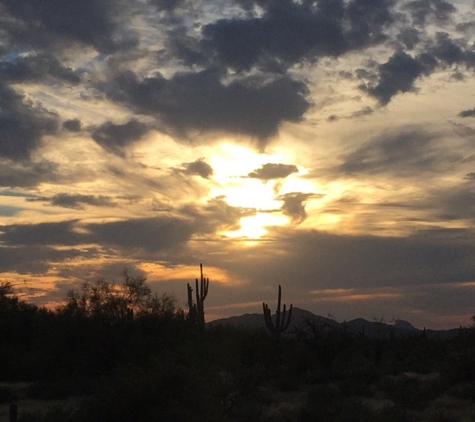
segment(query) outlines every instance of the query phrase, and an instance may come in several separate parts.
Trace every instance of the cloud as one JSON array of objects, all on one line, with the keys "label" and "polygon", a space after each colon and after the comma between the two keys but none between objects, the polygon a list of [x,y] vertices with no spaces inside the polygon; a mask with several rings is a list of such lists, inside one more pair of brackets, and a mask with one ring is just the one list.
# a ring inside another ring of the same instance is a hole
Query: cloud
[{"label": "cloud", "polygon": [[439,24],[447,23],[456,10],[455,6],[452,4],[442,0],[418,0],[414,1],[411,1],[404,6],[405,9],[409,11],[415,25],[424,26],[428,20],[432,20]]},{"label": "cloud", "polygon": [[[346,3],[341,0],[325,0],[317,3],[311,2],[296,3],[291,1],[277,2],[255,2],[265,10],[261,16],[243,19],[221,19],[203,27],[202,51],[215,52],[217,60],[225,65],[238,71],[248,71],[255,66],[262,69],[273,69],[286,68],[306,60],[313,61],[322,57],[337,57],[349,51],[381,42],[387,38],[382,30],[392,22],[391,9],[393,2],[389,0],[354,0]],[[239,3],[247,10],[251,10],[252,4],[248,1]]]},{"label": "cloud", "polygon": [[0,249],[0,272],[15,272],[21,274],[29,274],[41,276],[48,272],[55,264],[53,262],[63,262],[80,258],[84,259],[93,254],[100,252],[90,248],[87,251],[85,248],[77,249],[65,249],[59,250],[54,248],[41,245],[30,245],[26,244],[11,248],[2,246]]},{"label": "cloud", "polygon": [[77,220],[55,223],[48,223],[30,224],[24,225],[16,224],[5,226],[0,226],[0,239],[4,245],[12,246],[25,245],[62,246],[71,246],[83,243],[85,239],[83,234],[76,233],[75,228]]},{"label": "cloud", "polygon": [[94,129],[92,133],[92,138],[106,150],[120,156],[124,156],[124,148],[132,144],[148,132],[150,131],[150,127],[145,124],[134,119],[133,119],[124,124],[115,124],[109,121]]},{"label": "cloud", "polygon": [[84,204],[87,205],[102,207],[100,206],[110,207],[117,206],[109,199],[111,198],[105,196],[85,195],[78,194],[74,195],[62,193],[63,194],[56,194],[50,198],[44,197],[39,197],[32,199],[26,199],[30,202],[35,201],[45,201],[50,202],[51,205],[74,209],[84,209]]},{"label": "cloud", "polygon": [[64,121],[62,124],[63,129],[64,129],[70,132],[80,132],[82,129],[82,125],[80,120],[78,119],[71,119]]},{"label": "cloud", "polygon": [[451,221],[456,220],[470,219],[470,220],[475,221],[475,194],[473,191],[473,187],[470,183],[468,186],[462,186],[442,192],[434,198],[433,209],[437,209],[439,219]]},{"label": "cloud", "polygon": [[385,105],[389,103],[393,96],[399,93],[411,92],[415,90],[414,84],[415,80],[421,76],[430,74],[436,65],[435,59],[431,56],[427,54],[413,57],[404,52],[397,52],[385,63],[379,66],[379,79],[377,84],[373,86],[363,87],[368,93],[378,99],[381,104]]},{"label": "cloud", "polygon": [[450,38],[449,34],[441,32],[436,33],[436,42],[434,46],[430,50],[431,53],[440,60],[449,65],[451,65],[464,62],[468,65],[471,61],[473,66],[473,55],[466,53],[462,47],[462,45],[459,45]]},{"label": "cloud", "polygon": [[185,2],[185,0],[149,0],[150,4],[151,4],[155,5],[158,9],[159,10],[173,11],[175,9],[182,6]]},{"label": "cloud", "polygon": [[256,211],[253,209],[241,207],[235,207],[227,204],[224,197],[218,197],[208,201],[207,204],[201,207],[196,207],[192,205],[188,205],[179,210],[185,215],[191,217],[194,219],[198,232],[205,234],[211,234],[217,231],[229,231],[236,230],[240,227],[239,222],[242,217],[255,215]]},{"label": "cloud", "polygon": [[61,179],[59,172],[59,166],[52,162],[43,160],[39,162],[33,162],[23,161],[17,162],[9,160],[0,160],[0,186],[13,187],[21,187],[25,188],[34,187],[43,182],[56,182]]},{"label": "cloud", "polygon": [[[181,247],[195,235],[210,235],[220,230],[238,229],[241,217],[255,214],[255,210],[229,206],[222,197],[209,200],[205,205],[187,204],[173,211],[173,215],[162,215],[145,218],[134,218],[98,223],[84,223],[79,220],[70,220],[57,223],[17,224],[0,226],[0,242],[5,246],[33,245],[56,246],[77,246],[87,244],[97,244],[129,250],[142,250],[150,252]],[[103,198],[94,198],[78,195],[57,195],[51,199],[63,206],[75,206],[82,203],[102,205],[108,201]]]},{"label": "cloud", "polygon": [[475,108],[471,109],[470,109],[462,111],[458,114],[458,116],[463,118],[470,117],[475,117]]},{"label": "cloud", "polygon": [[348,174],[380,174],[389,173],[399,177],[411,177],[422,172],[441,172],[464,160],[464,156],[454,152],[449,154],[444,150],[438,150],[437,144],[440,134],[431,133],[419,128],[402,128],[398,130],[384,132],[350,153],[343,156],[343,162],[336,171]]},{"label": "cloud", "polygon": [[56,133],[58,125],[58,117],[56,113],[48,111],[38,103],[27,102],[23,95],[22,95],[0,82],[0,131],[1,135],[0,150],[0,156],[15,160],[28,159],[32,150],[38,146],[41,139],[44,135],[48,135]]},{"label": "cloud", "polygon": [[153,218],[132,219],[113,222],[85,224],[81,224],[83,231],[79,232],[75,229],[79,224],[78,220],[67,221],[59,223],[44,223],[25,225],[13,225],[0,227],[1,231],[0,240],[7,246],[31,245],[56,246],[76,246],[94,243],[130,251],[141,249],[149,251],[156,251],[173,247],[189,240],[194,231],[192,223],[186,220],[175,218],[157,217]]},{"label": "cloud", "polygon": [[48,78],[53,78],[74,85],[80,83],[80,78],[69,68],[63,66],[56,57],[48,53],[37,53],[23,57],[18,57],[12,61],[6,61],[0,62],[0,76],[1,80],[13,83],[32,82],[39,82]]},{"label": "cloud", "polygon": [[193,162],[184,164],[185,168],[185,174],[192,175],[198,175],[207,180],[211,175],[212,176],[214,172],[212,167],[204,161],[203,158]]},{"label": "cloud", "polygon": [[458,282],[473,280],[475,269],[475,244],[466,241],[474,236],[470,230],[452,230],[452,235],[446,230],[443,235],[432,231],[420,232],[416,235],[405,237],[360,236],[338,235],[316,230],[297,230],[288,228],[272,231],[272,242],[263,242],[250,253],[244,249],[220,256],[220,266],[239,279],[253,280],[249,288],[257,287],[284,285],[287,293],[301,296],[302,292],[320,288],[338,288],[398,286],[413,286],[435,283]]},{"label": "cloud", "polygon": [[249,173],[246,177],[260,179],[266,181],[273,179],[278,179],[288,177],[290,174],[299,172],[297,166],[293,165],[282,164],[276,163],[267,163],[260,168]]},{"label": "cloud", "polygon": [[[417,91],[415,81],[424,76],[429,76],[439,67],[458,65],[463,65],[467,68],[475,68],[475,54],[465,40],[461,39],[456,41],[452,40],[447,32],[437,32],[434,39],[426,43],[425,50],[419,54],[412,56],[403,51],[397,51],[384,63],[378,66],[378,74],[374,75],[371,71],[361,70],[360,77],[370,79],[368,83],[359,87],[379,100],[381,105],[387,105],[396,94]],[[411,40],[406,38],[405,43],[414,46]],[[462,76],[459,71],[458,80]]]},{"label": "cloud", "polygon": [[285,215],[289,216],[294,224],[300,224],[307,218],[307,214],[305,210],[305,203],[308,199],[317,197],[321,197],[322,195],[313,194],[298,192],[293,192],[280,196],[276,198],[283,201],[282,211]]},{"label": "cloud", "polygon": [[121,101],[142,113],[154,116],[163,124],[163,130],[167,128],[179,136],[185,136],[193,131],[208,132],[223,131],[256,137],[263,147],[268,138],[276,134],[281,123],[285,121],[298,122],[311,105],[304,97],[309,93],[305,83],[294,81],[286,76],[270,82],[265,82],[252,77],[237,79],[227,84],[222,83],[222,73],[212,70],[205,70],[197,73],[177,73],[168,80],[160,75],[140,80],[132,73],[122,74],[113,85],[107,87],[109,96],[114,99]]},{"label": "cloud", "polygon": [[163,217],[154,217],[150,218],[132,219],[101,224],[90,224],[86,226],[90,234],[86,237],[97,243],[130,251],[143,249],[150,252],[179,247],[190,239],[195,230],[193,223],[184,219]]},{"label": "cloud", "polygon": [[131,31],[127,31],[120,25],[129,10],[128,2],[117,0],[100,0],[66,1],[46,0],[40,3],[35,0],[27,0],[19,2],[15,0],[1,0],[0,5],[3,9],[3,14],[11,18],[9,25],[5,30],[10,39],[12,44],[20,44],[43,48],[60,46],[65,47],[72,42],[93,46],[102,53],[110,53],[122,49],[128,49],[137,45],[136,37]]},{"label": "cloud", "polygon": [[414,28],[405,28],[397,35],[397,39],[404,44],[405,47],[409,50],[413,50],[419,43],[421,41],[420,36],[420,31]]},{"label": "cloud", "polygon": [[176,28],[176,29],[169,31],[165,44],[169,52],[172,56],[177,58],[186,66],[191,67],[195,65],[206,67],[211,64],[212,60],[207,48],[204,48],[200,40],[187,34],[187,28],[181,27]]}]

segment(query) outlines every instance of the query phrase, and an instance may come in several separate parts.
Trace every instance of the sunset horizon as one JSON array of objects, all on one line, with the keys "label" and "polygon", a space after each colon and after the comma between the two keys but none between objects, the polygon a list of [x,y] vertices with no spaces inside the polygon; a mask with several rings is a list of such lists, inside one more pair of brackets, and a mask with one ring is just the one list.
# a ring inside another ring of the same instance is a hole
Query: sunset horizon
[{"label": "sunset horizon", "polygon": [[284,301],[321,316],[332,315],[338,320],[364,319],[407,320],[418,328],[445,329],[471,325],[475,309],[475,6],[470,0],[226,0],[88,0],[76,2],[0,0],[0,282],[11,282],[20,298],[51,309],[65,301],[67,292],[97,278],[120,282],[122,271],[145,275],[153,292],[171,294],[186,311],[186,285],[198,276],[201,262],[211,283],[206,304],[207,321],[259,311],[262,301],[274,305],[278,285],[282,285]]}]

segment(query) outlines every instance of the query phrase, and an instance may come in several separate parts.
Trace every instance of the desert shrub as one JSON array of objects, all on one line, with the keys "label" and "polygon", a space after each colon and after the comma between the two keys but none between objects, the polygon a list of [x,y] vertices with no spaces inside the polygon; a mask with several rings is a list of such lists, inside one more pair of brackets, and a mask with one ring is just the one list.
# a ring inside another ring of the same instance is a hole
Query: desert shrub
[{"label": "desert shrub", "polygon": [[371,384],[370,384],[364,380],[349,378],[347,379],[341,380],[337,383],[340,390],[345,396],[358,396],[371,397],[374,393]]},{"label": "desert shrub", "polygon": [[432,379],[423,379],[417,376],[406,376],[404,373],[397,376],[389,376],[381,379],[377,386],[377,388],[387,394],[388,397],[396,403],[411,409],[422,409],[432,400],[438,397],[444,392],[447,387],[446,380],[440,376],[436,376]]},{"label": "desert shrub", "polygon": [[72,379],[67,381],[47,382],[37,382],[31,385],[28,389],[28,397],[44,400],[50,400],[61,399],[75,396],[79,396],[91,393],[93,382],[87,379]]},{"label": "desert shrub", "polygon": [[378,416],[371,408],[358,399],[353,397],[347,397],[339,396],[334,398],[331,402],[326,404],[320,400],[307,402],[307,405],[300,410],[298,420],[300,422],[371,422],[375,421],[379,422],[377,418]]},{"label": "desert shrub", "polygon": [[8,403],[10,401],[14,399],[14,394],[13,390],[9,387],[4,386],[0,386],[0,404]]},{"label": "desert shrub", "polygon": [[213,383],[209,374],[200,373],[199,369],[170,362],[162,365],[157,365],[146,370],[138,368],[129,367],[118,371],[104,383],[100,385],[93,398],[86,402],[80,418],[81,422],[119,422],[159,420],[165,422],[176,422],[225,421],[222,407],[217,401]]},{"label": "desert shrub", "polygon": [[24,413],[19,416],[19,422],[61,422],[78,421],[75,411],[69,409],[65,409],[60,406],[54,406],[49,409],[43,412],[36,412],[32,413],[30,412]]},{"label": "desert shrub", "polygon": [[398,405],[389,405],[391,406],[386,406],[381,409],[374,412],[374,417],[375,422],[412,422],[412,417],[408,410],[403,407],[404,406]]},{"label": "desert shrub", "polygon": [[475,383],[469,382],[461,382],[451,386],[446,392],[453,397],[465,400],[475,400]]}]

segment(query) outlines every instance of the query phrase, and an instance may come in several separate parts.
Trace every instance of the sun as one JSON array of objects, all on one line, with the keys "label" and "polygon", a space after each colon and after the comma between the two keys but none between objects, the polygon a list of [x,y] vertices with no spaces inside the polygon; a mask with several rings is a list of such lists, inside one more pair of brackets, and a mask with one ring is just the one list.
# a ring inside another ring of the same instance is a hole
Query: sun
[{"label": "sun", "polygon": [[252,149],[224,143],[215,153],[209,156],[209,163],[214,170],[214,180],[218,183],[210,190],[209,197],[222,197],[229,205],[246,209],[254,213],[241,218],[239,229],[232,231],[224,231],[219,234],[232,238],[261,239],[267,235],[270,227],[284,226],[290,224],[291,219],[282,212],[283,202],[281,195],[295,189],[309,189],[308,181],[299,180],[296,174],[286,178],[266,180],[261,180],[250,176],[251,173],[269,163],[277,163],[294,164],[291,158],[283,152],[275,151],[271,153],[258,153]]},{"label": "sun", "polygon": [[260,239],[268,234],[268,227],[277,226],[281,226],[286,224],[290,221],[287,217],[280,215],[274,215],[267,213],[258,213],[254,216],[249,216],[241,218],[240,223],[240,229],[233,231],[222,232],[224,236],[235,239],[237,238]]}]

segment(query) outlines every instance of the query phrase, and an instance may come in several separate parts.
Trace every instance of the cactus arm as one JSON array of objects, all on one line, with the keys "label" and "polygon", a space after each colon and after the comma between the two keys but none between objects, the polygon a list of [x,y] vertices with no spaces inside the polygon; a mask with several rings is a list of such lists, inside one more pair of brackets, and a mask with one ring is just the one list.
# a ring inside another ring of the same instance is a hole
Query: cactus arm
[{"label": "cactus arm", "polygon": [[[278,293],[278,301],[276,313],[276,328],[278,329],[280,328],[281,314],[281,287],[279,284]],[[285,304],[284,306],[284,314],[285,312]]]},{"label": "cactus arm", "polygon": [[281,311],[281,287],[279,284],[278,297],[278,301],[276,313],[276,318],[275,325],[273,321],[270,310],[267,304],[263,302],[263,311],[265,323],[269,331],[273,333],[279,338],[282,333],[287,330],[290,324],[292,315],[292,303],[287,311],[285,303]]},{"label": "cactus arm", "polygon": [[288,311],[288,316],[287,321],[286,321],[284,326],[283,327],[283,331],[285,331],[287,330],[289,326],[291,321],[292,311],[292,304],[291,304]]},{"label": "cactus arm", "polygon": [[266,325],[269,330],[270,331],[275,333],[275,327],[273,323],[270,310],[267,304],[263,302],[263,309],[264,317]]},{"label": "cactus arm", "polygon": [[200,264],[200,281],[197,277],[195,280],[195,303],[193,303],[193,290],[188,283],[188,303],[190,314],[193,313],[194,318],[198,323],[204,327],[204,301],[208,293],[209,285],[209,278],[205,278],[203,274],[203,266],[204,265]]}]

